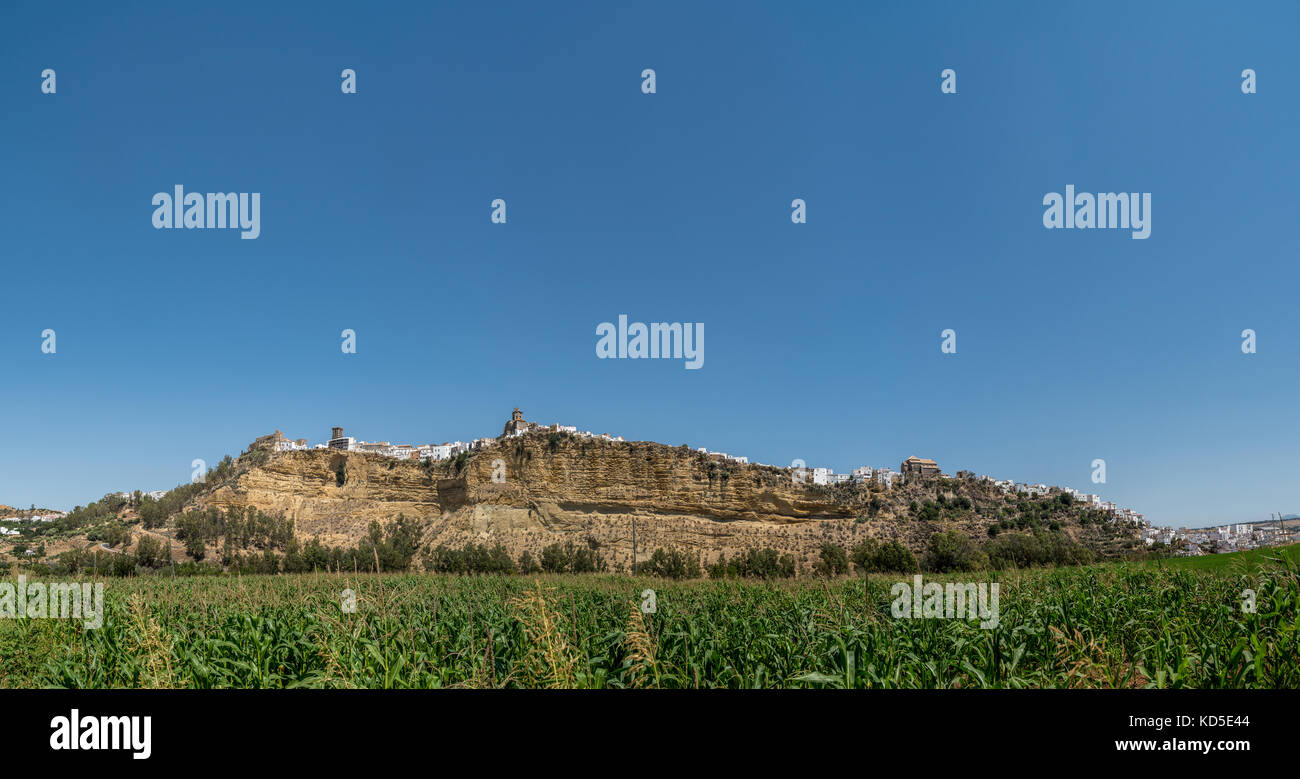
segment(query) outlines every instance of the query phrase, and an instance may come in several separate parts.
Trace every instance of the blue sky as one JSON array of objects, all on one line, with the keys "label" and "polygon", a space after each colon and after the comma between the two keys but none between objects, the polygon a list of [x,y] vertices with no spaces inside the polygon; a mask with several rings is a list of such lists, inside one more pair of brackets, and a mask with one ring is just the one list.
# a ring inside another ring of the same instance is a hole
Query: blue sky
[{"label": "blue sky", "polygon": [[[910,454],[936,458],[943,468],[1094,490],[1163,524],[1203,525],[1297,511],[1296,385],[1300,372],[1295,215],[1300,101],[1298,4],[969,4],[609,3],[553,4],[319,5],[307,16],[269,4],[134,4],[122,12],[23,2],[0,11],[0,260],[3,264],[0,503],[70,508],[119,489],[165,489],[189,479],[191,459],[214,461],[275,429],[319,443],[333,424],[362,439],[420,443],[495,435],[516,404],[532,420],[746,455],[762,463],[893,467]],[[1152,236],[1143,242],[1120,230],[1044,230],[1042,196],[1070,184],[1080,191],[1152,192]],[[688,372],[679,360],[597,360],[595,327],[622,314],[633,320],[705,323],[705,367]],[[189,191],[261,192],[261,237],[248,241],[229,230],[154,230],[151,197],[180,183]],[[940,94],[941,69],[957,70],[957,95]],[[357,70],[357,95],[340,93],[341,69]],[[806,199],[808,224],[790,222],[791,199]],[[507,200],[507,225],[491,224],[492,199]],[[42,69],[57,70],[57,94],[40,93]],[[1258,94],[1241,93],[1242,69],[1257,71]],[[1093,459],[1107,460],[1107,484],[1091,485]],[[357,331],[357,355],[341,353],[342,329]],[[1242,329],[1257,331],[1258,353],[1241,353]],[[641,93],[642,69],[656,69],[657,94]],[[57,330],[57,354],[40,352],[43,329]],[[957,354],[940,353],[943,329],[957,331]]]}]

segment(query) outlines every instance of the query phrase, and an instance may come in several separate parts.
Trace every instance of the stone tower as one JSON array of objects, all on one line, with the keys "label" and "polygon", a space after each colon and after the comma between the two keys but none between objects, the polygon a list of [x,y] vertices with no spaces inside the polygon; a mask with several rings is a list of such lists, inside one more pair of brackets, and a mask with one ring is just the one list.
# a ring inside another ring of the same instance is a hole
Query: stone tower
[{"label": "stone tower", "polygon": [[505,423],[502,435],[510,435],[519,432],[526,432],[534,426],[524,419],[522,413],[518,407],[514,408],[510,420]]}]

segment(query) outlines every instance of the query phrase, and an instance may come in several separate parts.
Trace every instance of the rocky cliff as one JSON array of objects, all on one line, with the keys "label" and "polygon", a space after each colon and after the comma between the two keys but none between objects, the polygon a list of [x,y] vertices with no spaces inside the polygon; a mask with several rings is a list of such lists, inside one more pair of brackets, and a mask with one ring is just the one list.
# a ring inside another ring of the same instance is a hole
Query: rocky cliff
[{"label": "rocky cliff", "polygon": [[[458,547],[468,543],[501,543],[514,557],[564,539],[585,543],[599,551],[615,571],[630,568],[634,527],[640,560],[658,547],[686,550],[705,563],[754,547],[771,547],[811,563],[827,540],[849,548],[868,537],[899,540],[919,552],[934,531],[957,528],[982,541],[989,527],[1005,517],[1006,498],[981,482],[945,479],[886,489],[853,484],[834,487],[795,484],[790,470],[720,461],[689,449],[646,442],[616,442],[551,433],[532,433],[508,439],[457,460],[425,464],[363,453],[320,450],[273,453],[254,442],[236,477],[197,498],[191,508],[255,508],[292,517],[301,538],[316,536],[329,545],[354,544],[373,520],[385,525],[401,514],[426,521],[425,543]],[[970,495],[968,509],[945,516],[942,522],[917,520],[912,502],[944,495]],[[1089,542],[1090,532],[1064,516],[1066,534]]]}]

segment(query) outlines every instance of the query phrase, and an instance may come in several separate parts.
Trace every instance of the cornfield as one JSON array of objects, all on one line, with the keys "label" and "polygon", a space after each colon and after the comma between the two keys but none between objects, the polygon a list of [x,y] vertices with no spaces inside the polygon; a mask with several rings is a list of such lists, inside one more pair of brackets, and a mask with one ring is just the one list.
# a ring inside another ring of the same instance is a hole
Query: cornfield
[{"label": "cornfield", "polygon": [[[1000,620],[993,630],[964,619],[895,619],[890,613],[892,576],[758,583],[713,580],[682,582],[621,576],[314,575],[112,579],[105,582],[105,615],[98,630],[69,619],[0,619],[0,687],[147,688],[533,688],[1044,688],[1292,688],[1300,686],[1300,568],[1281,558],[1272,568],[1210,572],[1172,566],[1119,564],[987,574],[983,580],[1000,583]],[[344,589],[355,592],[355,612],[346,614],[340,604]],[[1255,612],[1242,610],[1244,590],[1255,592]],[[645,589],[655,590],[652,614],[641,609]]]}]

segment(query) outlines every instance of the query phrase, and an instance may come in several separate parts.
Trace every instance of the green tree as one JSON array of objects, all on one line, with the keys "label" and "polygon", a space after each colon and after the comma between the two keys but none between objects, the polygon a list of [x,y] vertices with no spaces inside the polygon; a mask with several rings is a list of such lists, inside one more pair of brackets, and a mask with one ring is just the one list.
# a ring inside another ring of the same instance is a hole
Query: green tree
[{"label": "green tree", "polygon": [[541,572],[542,568],[530,551],[526,550],[520,555],[518,566],[519,572],[523,574],[533,574]]},{"label": "green tree", "polygon": [[976,547],[964,533],[954,530],[935,533],[931,537],[928,549],[924,558],[924,565],[927,570],[937,572],[976,570],[987,566],[988,560],[987,555]]},{"label": "green tree", "polygon": [[849,558],[843,547],[830,542],[826,542],[821,545],[820,560],[813,568],[818,575],[829,577],[847,573],[849,568]]},{"label": "green tree", "polygon": [[203,539],[194,534],[185,538],[185,549],[187,555],[197,562],[202,561],[206,555],[206,545]]},{"label": "green tree", "polygon": [[135,561],[138,566],[149,568],[156,568],[163,564],[166,551],[162,542],[149,535],[142,535],[136,543],[135,548]]},{"label": "green tree", "polygon": [[557,542],[542,548],[540,564],[543,570],[549,573],[562,573],[570,570],[573,561],[574,551],[572,542],[561,543]]},{"label": "green tree", "polygon": [[648,561],[639,566],[639,571],[643,571],[648,575],[677,580],[693,578],[698,578],[701,574],[699,563],[694,557],[675,549],[666,550],[662,548],[657,548]]}]

